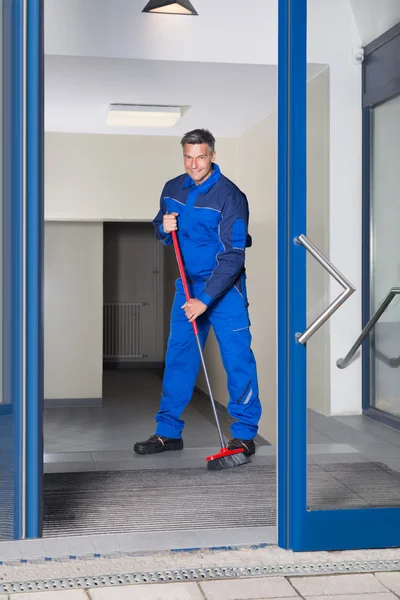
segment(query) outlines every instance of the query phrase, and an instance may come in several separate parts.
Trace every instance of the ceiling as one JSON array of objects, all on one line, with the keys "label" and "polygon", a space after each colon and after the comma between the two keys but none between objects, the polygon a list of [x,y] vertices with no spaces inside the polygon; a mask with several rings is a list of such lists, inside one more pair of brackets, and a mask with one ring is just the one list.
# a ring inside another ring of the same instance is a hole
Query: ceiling
[{"label": "ceiling", "polygon": [[[271,113],[277,106],[277,67],[272,65],[253,65],[119,59],[60,56],[45,56],[45,131],[75,133],[149,135],[168,135],[179,136],[191,129],[201,127],[209,128],[218,137],[237,137]],[[175,105],[183,107],[183,117],[173,128],[159,129],[107,127],[105,123],[109,103]],[[312,78],[325,67],[319,65],[309,65],[308,77]]]},{"label": "ceiling", "polygon": [[147,0],[44,0],[44,41],[46,54],[54,55],[120,58],[156,60],[172,60],[194,62],[212,62],[242,64],[277,64],[277,0],[192,0],[200,16],[195,17],[141,13]]},{"label": "ceiling", "polygon": [[[277,0],[193,0],[200,17],[184,17],[144,15],[141,11],[146,0],[45,0],[46,94],[46,131],[113,134],[168,135],[178,136],[195,127],[208,127],[220,137],[237,137],[276,109],[277,91],[276,53],[277,49]],[[350,6],[363,46],[400,21],[400,0],[308,0],[311,36],[308,50],[311,63],[308,68],[308,78],[312,77],[336,59],[339,51],[351,57],[350,44],[355,45],[348,32],[338,39],[336,32],[348,19]],[[177,105],[184,107],[183,118],[171,129],[137,129],[109,128],[104,123],[109,103]]]},{"label": "ceiling", "polygon": [[400,21],[400,0],[349,0],[360,35],[362,45],[364,46],[378,37]]}]

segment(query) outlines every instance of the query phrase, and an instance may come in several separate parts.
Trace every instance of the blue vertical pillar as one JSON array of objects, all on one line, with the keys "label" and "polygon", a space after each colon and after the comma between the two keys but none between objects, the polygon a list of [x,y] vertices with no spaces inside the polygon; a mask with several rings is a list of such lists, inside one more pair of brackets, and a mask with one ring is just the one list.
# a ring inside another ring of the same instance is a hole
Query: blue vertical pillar
[{"label": "blue vertical pillar", "polygon": [[42,536],[43,436],[43,258],[44,218],[44,187],[43,183],[44,137],[44,74],[43,21],[43,0],[30,0],[27,4],[27,65],[26,96],[27,118],[26,135],[27,147],[26,235],[26,385],[27,411],[27,477],[26,490],[27,512],[27,529],[26,534],[29,539]]},{"label": "blue vertical pillar", "polygon": [[307,474],[306,438],[306,349],[296,342],[295,334],[306,329],[306,258],[304,249],[295,245],[294,239],[302,233],[306,233],[306,96],[307,0],[279,0],[278,100],[278,349],[278,544],[284,548],[291,548],[302,525],[302,518],[306,509],[306,480]]}]

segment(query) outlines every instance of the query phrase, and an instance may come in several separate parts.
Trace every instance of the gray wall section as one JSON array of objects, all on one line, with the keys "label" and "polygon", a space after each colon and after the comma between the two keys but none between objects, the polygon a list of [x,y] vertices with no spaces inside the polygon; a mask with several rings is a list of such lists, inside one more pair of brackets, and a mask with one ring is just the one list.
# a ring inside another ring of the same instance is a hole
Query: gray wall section
[{"label": "gray wall section", "polygon": [[103,301],[103,223],[93,223],[45,222],[44,318],[44,373],[45,399],[102,398],[102,323]]},{"label": "gray wall section", "polygon": [[164,332],[163,327],[162,252],[161,244],[156,240],[152,223],[126,223],[104,223],[104,302],[125,302],[130,303],[143,302],[147,304],[143,309],[143,351],[146,356],[143,360],[147,362],[162,361],[163,357]]}]

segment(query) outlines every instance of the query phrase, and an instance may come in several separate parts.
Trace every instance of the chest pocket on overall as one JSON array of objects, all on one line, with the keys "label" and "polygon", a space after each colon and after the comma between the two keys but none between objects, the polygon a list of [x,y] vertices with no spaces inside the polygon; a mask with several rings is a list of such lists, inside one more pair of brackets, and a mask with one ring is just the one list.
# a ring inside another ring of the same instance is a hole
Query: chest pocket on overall
[{"label": "chest pocket on overall", "polygon": [[221,219],[221,215],[218,211],[209,208],[193,207],[190,217],[190,236],[194,241],[199,242],[203,241],[207,242],[214,241],[216,244],[219,240],[218,230]]}]

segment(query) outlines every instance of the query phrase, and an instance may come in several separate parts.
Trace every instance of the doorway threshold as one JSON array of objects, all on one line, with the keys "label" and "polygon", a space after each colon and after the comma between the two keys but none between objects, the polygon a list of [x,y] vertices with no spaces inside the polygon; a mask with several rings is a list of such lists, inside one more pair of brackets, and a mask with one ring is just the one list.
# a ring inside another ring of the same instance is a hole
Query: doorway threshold
[{"label": "doorway threshold", "polygon": [[276,544],[276,527],[272,526],[260,527],[193,530],[186,530],[175,532],[157,532],[77,536],[1,542],[0,547],[0,562],[18,561],[23,562],[39,560],[67,559],[74,560],[89,556],[100,556],[118,553],[143,553],[165,551],[183,551],[207,549],[222,549],[244,546],[258,546],[262,544]]}]

